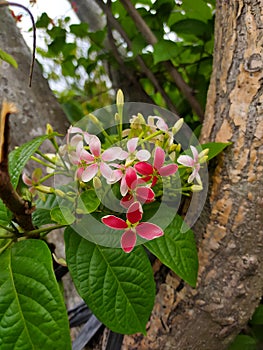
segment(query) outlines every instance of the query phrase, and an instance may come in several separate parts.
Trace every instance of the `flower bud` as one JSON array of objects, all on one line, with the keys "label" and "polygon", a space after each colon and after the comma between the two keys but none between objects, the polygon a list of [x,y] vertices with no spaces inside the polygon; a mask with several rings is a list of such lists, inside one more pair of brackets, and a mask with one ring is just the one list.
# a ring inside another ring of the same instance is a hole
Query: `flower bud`
[{"label": "flower bud", "polygon": [[47,123],[46,128],[46,134],[48,135],[53,134],[54,131],[52,127],[49,123]]},{"label": "flower bud", "polygon": [[123,106],[124,104],[124,97],[123,93],[121,89],[120,88],[117,92],[116,102],[117,106]]},{"label": "flower bud", "polygon": [[49,194],[54,193],[55,189],[54,191],[54,188],[42,185],[37,185],[39,186],[35,186],[35,189],[43,193]]},{"label": "flower bud", "polygon": [[172,132],[174,136],[181,128],[183,126],[184,120],[183,118],[180,118],[174,125],[172,128]]},{"label": "flower bud", "polygon": [[58,189],[55,189],[54,193],[60,197],[63,198],[67,195],[62,191]]},{"label": "flower bud", "polygon": [[191,187],[191,191],[194,192],[198,192],[202,190],[203,190],[203,186],[201,185],[192,185]]},{"label": "flower bud", "polygon": [[95,176],[93,179],[93,185],[95,190],[98,190],[102,188],[102,184],[100,179],[98,178],[100,177]]}]

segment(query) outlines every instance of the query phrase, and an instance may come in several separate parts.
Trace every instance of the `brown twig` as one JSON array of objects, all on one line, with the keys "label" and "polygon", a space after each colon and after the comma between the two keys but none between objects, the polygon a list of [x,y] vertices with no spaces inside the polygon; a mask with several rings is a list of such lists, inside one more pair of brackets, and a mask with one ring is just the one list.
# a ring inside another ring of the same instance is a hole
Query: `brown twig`
[{"label": "brown twig", "polygon": [[6,206],[13,214],[17,223],[18,223],[20,227],[26,231],[31,231],[35,229],[32,222],[32,216],[31,218],[32,209],[29,208],[27,203],[20,197],[13,187],[11,183],[8,167],[8,155],[9,133],[9,118],[10,114],[16,113],[17,111],[14,105],[3,101],[1,112],[0,127],[0,197]]},{"label": "brown twig", "polygon": [[36,45],[36,27],[35,23],[34,18],[30,10],[26,7],[21,4],[15,2],[11,2],[5,1],[4,2],[0,2],[0,7],[10,6],[14,6],[19,7],[26,11],[29,15],[31,19],[33,28],[33,47],[32,58],[30,67],[29,80],[29,87],[31,87],[32,83],[33,72],[34,68],[35,59]]},{"label": "brown twig", "polygon": [[[200,121],[203,121],[204,113],[202,108],[197,100],[194,96],[191,88],[184,80],[180,74],[177,70],[173,65],[171,61],[164,61],[164,65],[174,81],[178,88],[186,98],[200,119]],[[138,29],[144,37],[149,44],[152,45],[156,44],[158,40],[154,34],[140,15],[130,0],[121,0],[124,7],[127,11],[130,16],[133,20]]]}]

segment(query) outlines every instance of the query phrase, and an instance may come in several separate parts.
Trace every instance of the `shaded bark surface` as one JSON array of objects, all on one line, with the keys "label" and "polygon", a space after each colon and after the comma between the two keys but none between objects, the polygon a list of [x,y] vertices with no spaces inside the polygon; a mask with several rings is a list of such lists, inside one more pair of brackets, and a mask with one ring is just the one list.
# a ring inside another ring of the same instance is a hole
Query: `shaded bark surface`
[{"label": "shaded bark surface", "polygon": [[122,350],[142,349],[219,350],[227,349],[229,344],[250,319],[263,293],[263,181],[262,177],[263,165],[263,124],[262,93],[263,63],[262,59],[263,21],[263,3],[257,0],[229,1],[219,0],[217,6],[215,36],[215,47],[213,73],[209,90],[204,126],[202,130],[201,141],[234,142],[214,163],[210,178],[210,189],[206,206],[199,221],[194,229],[199,247],[199,275],[197,288],[193,289],[186,285],[180,290],[178,280],[175,275],[169,274],[159,290],[146,337],[139,335],[125,337]]},{"label": "shaded bark surface", "polygon": [[0,48],[14,57],[18,64],[18,70],[7,63],[2,61],[0,63],[0,105],[5,98],[8,102],[13,102],[17,107],[18,113],[10,118],[11,128],[11,148],[21,144],[37,136],[45,133],[47,122],[51,123],[55,130],[65,134],[68,124],[63,111],[51,91],[46,80],[43,77],[40,68],[36,62],[33,75],[32,86],[30,89],[28,83],[31,60],[31,54],[19,30],[16,26],[7,8],[0,8]]}]

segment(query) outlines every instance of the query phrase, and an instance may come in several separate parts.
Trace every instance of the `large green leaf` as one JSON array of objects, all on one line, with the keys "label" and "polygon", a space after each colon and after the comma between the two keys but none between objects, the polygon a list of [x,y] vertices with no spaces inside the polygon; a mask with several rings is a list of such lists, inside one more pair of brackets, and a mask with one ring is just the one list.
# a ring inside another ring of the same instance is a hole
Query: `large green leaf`
[{"label": "large green leaf", "polygon": [[38,240],[25,240],[14,244],[12,248],[7,249],[0,257],[0,346],[1,350],[34,350],[38,349],[45,350],[63,350],[71,349],[71,345],[67,315],[63,299],[53,271],[51,255],[48,247],[45,242]]},{"label": "large green leaf", "polygon": [[37,151],[40,146],[46,139],[50,138],[50,135],[44,135],[36,138],[32,140],[13,150],[9,155],[9,171],[11,179],[11,182],[14,188],[16,188],[18,183],[19,177],[21,174],[23,170],[25,165],[32,155]]},{"label": "large green leaf", "polygon": [[229,346],[228,350],[255,350],[259,349],[257,346],[256,341],[255,339],[248,335],[245,335],[241,334],[236,337],[233,343]]},{"label": "large green leaf", "polygon": [[124,253],[121,249],[115,249],[100,246],[86,240],[77,234],[72,228],[68,227],[65,231],[66,253],[68,266],[75,285],[79,293],[96,316],[102,322],[108,327],[114,331],[119,333],[128,334],[139,332],[145,333],[145,327],[148,320],[154,303],[155,291],[152,269],[147,256],[142,246],[137,247],[132,253],[128,254]]},{"label": "large green leaf", "polygon": [[8,226],[8,225],[10,222],[11,217],[10,212],[5,205],[1,199],[0,200],[0,224],[3,226]]},{"label": "large green leaf", "polygon": [[164,236],[148,242],[144,244],[160,261],[174,271],[177,275],[183,279],[192,286],[196,285],[197,276],[198,268],[198,259],[195,241],[193,232],[190,230],[184,233],[181,233],[180,230],[183,222],[182,218],[177,214],[174,219],[170,224],[165,230]]}]

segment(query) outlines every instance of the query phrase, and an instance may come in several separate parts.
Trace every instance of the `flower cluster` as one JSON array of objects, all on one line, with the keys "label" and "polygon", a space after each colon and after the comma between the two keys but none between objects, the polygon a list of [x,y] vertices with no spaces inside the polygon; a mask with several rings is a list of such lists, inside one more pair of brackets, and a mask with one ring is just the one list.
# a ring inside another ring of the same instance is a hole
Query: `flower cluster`
[{"label": "flower cluster", "polygon": [[[66,138],[66,144],[60,147],[56,158],[44,156],[45,160],[49,159],[53,162],[52,167],[57,162],[59,169],[64,168],[72,173],[73,178],[81,192],[92,189],[96,191],[103,184],[107,186],[118,186],[117,198],[121,209],[118,216],[113,214],[100,216],[102,223],[110,228],[123,231],[120,241],[122,249],[127,253],[131,252],[136,245],[137,235],[149,241],[164,234],[163,229],[155,224],[143,220],[145,207],[157,200],[161,200],[163,183],[170,183],[170,193],[188,194],[188,192],[202,190],[202,182],[199,173],[201,166],[207,159],[207,150],[200,152],[193,146],[191,146],[192,157],[188,154],[180,154],[181,147],[174,140],[174,136],[182,126],[184,120],[180,119],[170,128],[161,116],[148,116],[147,120],[140,114],[131,117],[129,128],[122,130],[122,103],[119,95],[118,112],[115,116],[115,120],[119,122],[117,129],[117,134],[109,135],[102,127],[100,135],[94,135],[75,126],[69,128]],[[34,189],[47,193],[47,189],[42,186],[43,179],[39,179],[39,174],[34,173],[31,179],[24,174],[23,178],[25,183],[30,187],[30,191],[34,193]],[[181,180],[182,188],[172,188],[172,176],[177,173]],[[108,214],[111,208],[106,208],[102,201],[98,213]],[[64,198],[68,195],[59,189],[53,192]],[[92,121],[101,127],[100,123],[95,116],[91,115]],[[46,177],[51,177],[50,171]],[[78,192],[77,196],[82,194]],[[70,198],[71,202],[75,201]]]}]

